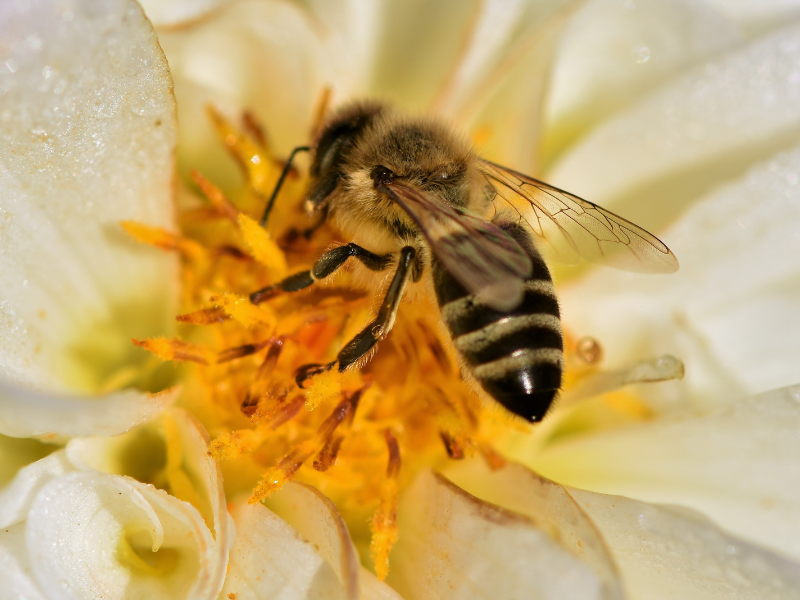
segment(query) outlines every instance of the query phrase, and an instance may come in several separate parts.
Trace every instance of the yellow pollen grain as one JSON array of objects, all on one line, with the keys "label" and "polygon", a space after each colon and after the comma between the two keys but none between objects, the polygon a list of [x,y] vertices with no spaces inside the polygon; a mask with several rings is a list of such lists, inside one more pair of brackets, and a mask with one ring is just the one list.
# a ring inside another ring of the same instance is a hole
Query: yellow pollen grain
[{"label": "yellow pollen grain", "polygon": [[265,307],[252,304],[249,299],[227,292],[218,296],[212,297],[212,301],[225,311],[231,318],[248,328],[258,325],[266,325],[273,329],[276,326],[277,322],[275,315],[271,310]]},{"label": "yellow pollen grain", "polygon": [[238,216],[238,223],[243,237],[253,257],[260,263],[267,267],[275,281],[284,277],[287,272],[287,266],[284,254],[275,242],[258,222],[241,212]]},{"label": "yellow pollen grain", "polygon": [[328,371],[317,375],[312,379],[306,399],[305,408],[308,411],[312,411],[324,402],[336,399],[341,395],[342,389],[342,379],[340,374],[336,371]]}]

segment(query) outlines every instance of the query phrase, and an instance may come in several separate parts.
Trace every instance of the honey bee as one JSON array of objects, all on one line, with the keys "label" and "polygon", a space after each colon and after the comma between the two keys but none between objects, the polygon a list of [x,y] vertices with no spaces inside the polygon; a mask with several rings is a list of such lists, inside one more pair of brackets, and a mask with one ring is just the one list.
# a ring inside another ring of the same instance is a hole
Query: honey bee
[{"label": "honey bee", "polygon": [[[342,107],[326,119],[312,146],[295,149],[312,151],[311,182],[306,209],[321,222],[330,217],[344,234],[368,241],[367,248],[352,242],[324,253],[311,268],[250,295],[255,304],[279,292],[294,292],[327,278],[352,257],[374,272],[395,270],[375,319],[343,347],[333,363],[313,366],[298,375],[298,384],[310,374],[338,366],[339,372],[360,364],[390,332],[395,321],[400,302],[409,284],[428,276],[441,312],[441,318],[467,371],[487,394],[513,413],[531,422],[542,420],[562,385],[563,339],[558,302],[550,272],[538,248],[547,246],[557,258],[572,261],[580,257],[639,272],[668,273],[678,270],[676,257],[659,239],[617,215],[562,190],[477,156],[466,140],[436,118],[407,116],[381,102],[359,102]],[[281,182],[279,182],[261,221],[265,223]]]}]

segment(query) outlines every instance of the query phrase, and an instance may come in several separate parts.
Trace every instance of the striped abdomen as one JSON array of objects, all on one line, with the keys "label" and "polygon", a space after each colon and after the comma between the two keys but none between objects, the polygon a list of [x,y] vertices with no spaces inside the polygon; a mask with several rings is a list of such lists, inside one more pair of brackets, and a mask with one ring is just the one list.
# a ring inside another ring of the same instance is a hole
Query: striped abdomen
[{"label": "striped abdomen", "polygon": [[534,265],[532,277],[525,282],[525,296],[520,306],[510,312],[501,312],[480,304],[434,259],[432,263],[433,282],[443,319],[453,339],[455,346],[475,378],[487,393],[512,412],[530,421],[541,420],[552,402],[561,384],[563,343],[557,299],[551,277],[546,265],[524,231],[515,227],[507,230],[529,254]]}]

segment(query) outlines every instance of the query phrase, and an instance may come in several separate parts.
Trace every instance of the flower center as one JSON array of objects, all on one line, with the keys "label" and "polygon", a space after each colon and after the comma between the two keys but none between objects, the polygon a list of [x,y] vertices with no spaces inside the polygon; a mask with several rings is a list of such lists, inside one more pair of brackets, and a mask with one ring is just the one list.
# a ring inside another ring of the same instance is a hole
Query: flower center
[{"label": "flower center", "polygon": [[[397,494],[421,469],[442,466],[445,461],[480,454],[495,468],[503,464],[498,447],[512,448],[518,439],[530,439],[532,428],[493,403],[481,400],[463,380],[457,361],[430,301],[403,302],[394,327],[367,363],[344,372],[317,367],[335,361],[338,350],[368,324],[378,308],[375,291],[359,285],[361,271],[349,264],[329,280],[296,293],[282,292],[251,302],[248,296],[296,272],[306,271],[331,245],[348,243],[331,227],[323,224],[310,236],[303,233],[310,226],[302,210],[306,183],[300,171],[291,172],[272,210],[268,233],[256,223],[284,165],[271,154],[259,129],[248,119],[241,131],[212,111],[212,117],[222,139],[246,173],[246,187],[233,202],[199,173],[192,176],[207,202],[182,210],[182,233],[176,234],[129,223],[123,225],[138,239],[182,253],[186,311],[177,318],[182,324],[180,340],[150,339],[135,342],[162,358],[189,363],[182,400],[204,423],[214,439],[209,451],[222,461],[227,493],[250,492],[252,502],[264,501],[289,480],[296,479],[315,486],[334,501],[348,523],[359,548],[371,537],[371,554],[379,578],[387,574],[389,550],[397,537],[396,512]],[[582,346],[588,368],[601,351],[589,341]]]}]

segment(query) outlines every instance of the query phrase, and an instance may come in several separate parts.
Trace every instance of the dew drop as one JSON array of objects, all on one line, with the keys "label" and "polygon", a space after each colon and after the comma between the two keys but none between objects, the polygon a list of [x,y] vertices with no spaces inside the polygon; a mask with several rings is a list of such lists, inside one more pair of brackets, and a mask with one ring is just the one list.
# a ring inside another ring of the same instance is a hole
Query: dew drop
[{"label": "dew drop", "polygon": [[597,364],[603,359],[603,351],[602,347],[596,339],[590,336],[586,336],[577,341],[576,352],[579,359],[586,364]]},{"label": "dew drop", "polygon": [[634,50],[634,61],[638,64],[643,64],[649,61],[651,57],[651,52],[649,46],[642,46]]}]

